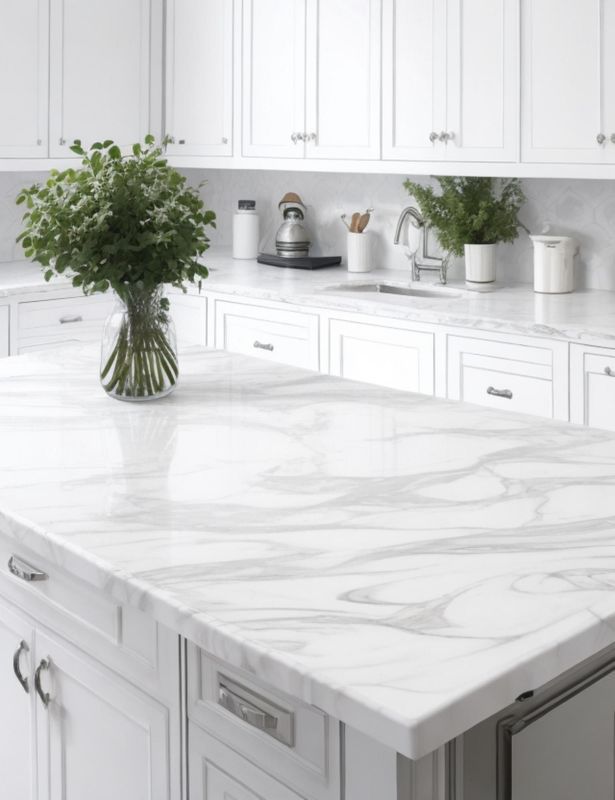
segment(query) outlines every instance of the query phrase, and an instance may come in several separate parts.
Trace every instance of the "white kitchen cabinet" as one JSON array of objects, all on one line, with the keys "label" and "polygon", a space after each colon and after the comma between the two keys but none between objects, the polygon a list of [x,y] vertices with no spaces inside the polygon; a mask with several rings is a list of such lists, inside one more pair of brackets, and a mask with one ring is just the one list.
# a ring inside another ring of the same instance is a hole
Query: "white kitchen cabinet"
[{"label": "white kitchen cabinet", "polygon": [[381,0],[289,0],[282,4],[269,0],[246,0],[244,4],[243,79],[243,152],[245,156],[329,159],[378,159],[380,154],[380,32]]},{"label": "white kitchen cabinet", "polygon": [[383,35],[384,68],[383,81],[383,155],[384,159],[512,162],[517,159],[518,139],[517,123],[518,115],[519,10],[515,0],[384,0]]},{"label": "white kitchen cabinet", "polygon": [[0,772],[3,796],[12,800],[34,800],[36,776],[35,733],[35,711],[33,689],[31,678],[31,661],[33,637],[32,625],[9,604],[0,599],[0,705],[1,711],[0,734]]},{"label": "white kitchen cabinet", "polygon": [[364,321],[330,318],[329,323],[329,368],[331,374],[342,377],[397,389],[431,395],[434,391],[434,335],[428,330],[412,330]]},{"label": "white kitchen cabinet", "polygon": [[615,49],[611,46],[615,38],[615,3],[611,0],[586,0],[582,3],[557,0],[522,0],[522,113],[523,125],[522,160],[532,162],[592,163],[615,163]]},{"label": "white kitchen cabinet", "polygon": [[286,0],[282,3],[277,0],[243,0],[243,156],[290,158],[302,157],[304,153],[303,141],[298,138],[305,131],[305,44],[306,0]]},{"label": "white kitchen cabinet", "polygon": [[447,338],[447,364],[448,398],[460,400],[503,410],[513,411],[563,420],[568,420],[568,345],[561,342],[543,342],[535,339],[501,336],[496,339],[479,336],[475,333],[471,336],[465,335],[449,334]]},{"label": "white kitchen cabinet", "polygon": [[49,52],[48,37],[49,13],[47,0],[0,0],[0,109],[0,158],[43,157],[47,155],[48,123],[48,56]]},{"label": "white kitchen cabinet", "polygon": [[10,308],[7,304],[0,306],[0,358],[8,356],[10,352]]},{"label": "white kitchen cabinet", "polygon": [[172,139],[167,148],[168,155],[217,156],[232,156],[233,100],[233,3],[229,0],[167,0],[166,11],[166,96],[165,101],[166,133]]},{"label": "white kitchen cabinet", "polygon": [[576,345],[571,345],[570,360],[570,417],[572,422],[615,431],[615,349]]},{"label": "white kitchen cabinet", "polygon": [[[168,800],[170,791],[169,734],[167,710],[160,704],[55,636],[37,631],[35,649],[39,688],[38,693],[37,734],[39,758],[39,797],[49,800],[105,800]],[[48,703],[42,698],[48,694]]]},{"label": "white kitchen cabinet", "polygon": [[177,341],[179,349],[196,345],[207,346],[207,297],[184,294],[180,291],[171,293],[169,297],[171,304],[170,313],[176,328]]},{"label": "white kitchen cabinet", "polygon": [[354,159],[379,159],[380,152],[381,4],[381,0],[308,0],[307,9],[306,86],[306,157],[311,158]]},{"label": "white kitchen cabinet", "polygon": [[98,342],[101,338],[104,322],[113,307],[113,299],[108,293],[89,296],[80,295],[69,297],[31,300],[17,303],[17,346],[16,351],[20,354],[68,343]]},{"label": "white kitchen cabinet", "polygon": [[152,0],[62,0],[51,0],[50,51],[50,155],[54,157],[71,156],[69,148],[74,139],[80,139],[86,147],[96,141],[111,139],[126,150],[133,142],[141,141],[149,133],[155,133],[150,116],[150,39]]}]

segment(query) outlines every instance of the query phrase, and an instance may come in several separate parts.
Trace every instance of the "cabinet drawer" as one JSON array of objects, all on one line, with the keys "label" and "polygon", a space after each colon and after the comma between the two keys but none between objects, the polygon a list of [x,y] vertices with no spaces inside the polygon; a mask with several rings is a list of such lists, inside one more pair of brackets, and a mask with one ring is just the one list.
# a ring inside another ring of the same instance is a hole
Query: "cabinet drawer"
[{"label": "cabinet drawer", "polygon": [[315,314],[261,307],[226,301],[216,300],[215,305],[216,335],[216,347],[230,351],[313,370],[319,370],[319,316]]},{"label": "cabinet drawer", "polygon": [[568,419],[567,377],[567,344],[556,342],[540,345],[520,343],[505,339],[491,340],[450,335],[447,342],[448,374],[448,397],[495,408],[531,414],[551,418]]},{"label": "cabinet drawer", "polygon": [[397,328],[364,322],[338,319],[329,319],[329,329],[330,373],[337,376],[407,391],[417,392],[430,395],[434,393],[434,335],[430,332]]},{"label": "cabinet drawer", "polygon": [[190,720],[255,763],[266,772],[290,786],[301,794],[325,800],[334,800],[339,790],[339,724],[321,711],[264,684],[245,672],[231,667],[207,655],[199,647],[188,645],[188,715]]},{"label": "cabinet drawer", "polygon": [[82,296],[48,300],[42,300],[23,302],[18,304],[18,350],[23,353],[46,345],[67,342],[81,342],[96,341],[100,339],[103,322],[111,311],[114,299],[106,295],[88,297]]},{"label": "cabinet drawer", "polygon": [[272,778],[222,744],[213,737],[191,723],[189,729],[189,787],[191,800],[265,800],[301,800],[300,796]]},{"label": "cabinet drawer", "polygon": [[572,345],[570,366],[571,372],[571,421],[577,423],[610,430],[615,430],[615,349],[576,345]]}]

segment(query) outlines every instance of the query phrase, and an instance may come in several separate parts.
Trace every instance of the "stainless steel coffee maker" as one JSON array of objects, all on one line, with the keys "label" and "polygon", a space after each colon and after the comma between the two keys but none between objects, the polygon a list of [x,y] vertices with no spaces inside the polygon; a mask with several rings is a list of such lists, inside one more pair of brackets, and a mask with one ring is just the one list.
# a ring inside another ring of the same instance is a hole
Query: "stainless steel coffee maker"
[{"label": "stainless steel coffee maker", "polygon": [[298,194],[291,192],[284,195],[278,206],[283,216],[283,222],[277,232],[276,239],[276,251],[279,256],[288,258],[307,257],[309,253],[310,243],[308,231],[303,224],[306,208]]}]

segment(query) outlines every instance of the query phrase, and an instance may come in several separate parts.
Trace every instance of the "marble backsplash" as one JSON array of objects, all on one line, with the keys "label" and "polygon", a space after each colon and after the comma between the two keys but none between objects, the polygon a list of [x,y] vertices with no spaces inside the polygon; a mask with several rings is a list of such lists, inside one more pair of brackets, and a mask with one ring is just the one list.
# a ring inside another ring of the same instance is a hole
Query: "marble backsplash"
[{"label": "marble backsplash", "polygon": [[[238,198],[255,199],[261,216],[262,248],[271,250],[279,219],[277,203],[286,191],[298,192],[308,207],[308,225],[312,234],[314,254],[343,254],[345,249],[345,230],[339,215],[371,207],[375,209],[370,229],[373,240],[373,254],[378,267],[403,268],[407,263],[403,248],[393,245],[393,235],[399,212],[410,201],[402,185],[403,177],[397,175],[331,174],[266,171],[192,170],[186,173],[193,184],[206,181],[201,191],[207,205],[218,214],[218,228],[211,234],[212,243],[229,247],[232,240],[232,217]],[[551,233],[572,235],[577,238],[581,249],[577,258],[577,286],[582,287],[615,290],[615,181],[527,179],[523,183],[528,200],[520,215],[522,221],[531,231],[540,232],[548,225]],[[19,230],[22,210],[14,205],[14,199],[20,188],[45,177],[37,173],[0,173],[0,262],[21,259],[20,247],[14,243]],[[501,245],[498,249],[498,280],[513,283],[532,281],[532,246],[524,232],[513,245]],[[463,275],[461,264],[454,264],[452,277]]]}]

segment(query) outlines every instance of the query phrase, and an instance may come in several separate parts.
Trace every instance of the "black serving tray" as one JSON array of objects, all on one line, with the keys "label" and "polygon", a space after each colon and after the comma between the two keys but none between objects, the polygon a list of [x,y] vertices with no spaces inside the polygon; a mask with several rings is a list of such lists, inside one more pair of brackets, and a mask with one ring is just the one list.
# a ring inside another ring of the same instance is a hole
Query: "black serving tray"
[{"label": "black serving tray", "polygon": [[257,258],[258,263],[279,267],[310,270],[336,266],[341,263],[341,256],[319,257],[284,257],[272,254],[260,253]]}]

